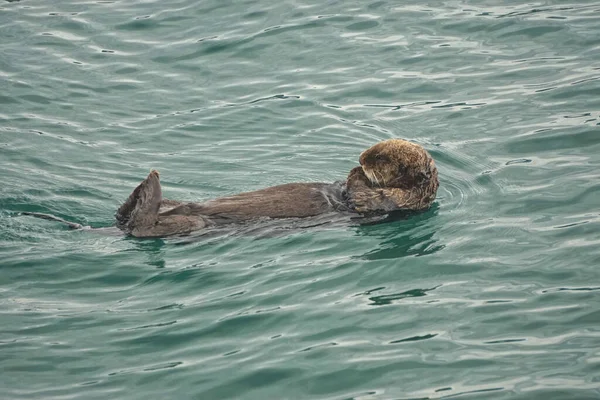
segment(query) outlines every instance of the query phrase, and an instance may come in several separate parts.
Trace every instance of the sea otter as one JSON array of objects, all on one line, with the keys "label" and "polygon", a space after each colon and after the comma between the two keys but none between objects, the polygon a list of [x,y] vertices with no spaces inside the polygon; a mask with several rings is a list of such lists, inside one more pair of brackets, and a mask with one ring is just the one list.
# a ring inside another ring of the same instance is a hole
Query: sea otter
[{"label": "sea otter", "polygon": [[391,139],[376,144],[362,153],[359,159],[360,165],[352,169],[345,181],[330,183],[290,183],[216,199],[201,203],[181,202],[163,199],[158,171],[153,170],[142,183],[138,185],[116,213],[117,226],[123,231],[135,237],[161,237],[192,232],[211,226],[263,218],[303,218],[334,211],[363,215],[384,214],[395,211],[422,211],[428,209],[434,200],[439,183],[437,170],[434,161],[427,151],[419,145],[402,139]]}]

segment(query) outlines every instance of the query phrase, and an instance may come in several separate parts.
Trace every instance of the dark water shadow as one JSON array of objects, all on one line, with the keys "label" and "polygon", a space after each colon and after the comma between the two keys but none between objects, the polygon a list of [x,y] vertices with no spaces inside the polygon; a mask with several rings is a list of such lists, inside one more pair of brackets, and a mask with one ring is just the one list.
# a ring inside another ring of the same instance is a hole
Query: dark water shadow
[{"label": "dark water shadow", "polygon": [[167,244],[162,238],[147,238],[143,240],[130,236],[127,236],[123,239],[129,241],[134,245],[126,251],[133,251],[143,253],[147,258],[146,264],[159,268],[166,268],[165,253],[165,248]]},{"label": "dark water shadow", "polygon": [[[396,293],[381,295],[367,297],[370,302],[368,305],[372,306],[376,306],[389,305],[395,303],[399,301],[407,298],[422,297],[427,296],[429,292],[433,291],[442,285],[440,285],[430,288],[419,289],[419,288],[407,290],[399,293]],[[376,291],[386,289],[382,287],[380,288],[374,289],[367,292],[361,293],[356,296],[370,295]]]},{"label": "dark water shadow", "polygon": [[432,228],[430,221],[438,215],[439,206],[435,203],[429,211],[419,213],[411,212],[412,213],[400,212],[391,214],[379,221],[359,225],[356,230],[357,235],[362,236],[380,237],[382,240],[379,247],[360,256],[361,259],[374,260],[384,260],[395,259],[410,256],[420,256],[429,255],[443,249],[445,245],[439,244],[435,236],[436,230]]}]

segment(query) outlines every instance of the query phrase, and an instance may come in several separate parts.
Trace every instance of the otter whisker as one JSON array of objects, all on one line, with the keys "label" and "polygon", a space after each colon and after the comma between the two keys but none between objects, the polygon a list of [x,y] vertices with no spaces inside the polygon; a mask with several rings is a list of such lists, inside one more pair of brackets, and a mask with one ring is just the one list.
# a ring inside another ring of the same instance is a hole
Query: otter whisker
[{"label": "otter whisker", "polygon": [[377,184],[377,180],[375,176],[374,177],[371,171],[367,171],[367,176],[369,180],[369,182],[370,180],[372,184],[373,183]]},{"label": "otter whisker", "polygon": [[[388,185],[387,184],[387,183],[385,179],[381,173],[380,172],[380,176],[383,182],[383,185],[384,186]],[[382,187],[381,183],[380,185],[379,183],[379,180],[377,180],[380,188]],[[374,173],[376,172],[374,171],[373,171]]]},{"label": "otter whisker", "polygon": [[381,187],[381,183],[380,183],[375,171],[371,170],[369,170],[368,173],[368,177],[371,182],[375,184],[379,187]]}]

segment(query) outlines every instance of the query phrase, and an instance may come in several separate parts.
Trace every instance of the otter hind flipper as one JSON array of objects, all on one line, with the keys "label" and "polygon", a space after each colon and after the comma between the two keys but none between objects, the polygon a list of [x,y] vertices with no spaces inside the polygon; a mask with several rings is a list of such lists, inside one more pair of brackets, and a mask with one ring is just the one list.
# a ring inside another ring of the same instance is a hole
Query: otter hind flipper
[{"label": "otter hind flipper", "polygon": [[139,184],[133,191],[125,202],[120,206],[115,215],[118,227],[128,232],[148,228],[157,223],[158,219],[158,212],[160,208],[162,200],[162,191],[160,183],[158,171],[152,170],[146,179]]},{"label": "otter hind flipper", "polygon": [[[162,192],[158,172],[154,170],[133,191],[123,205],[117,210],[116,217],[118,227],[133,236],[142,238],[159,237],[188,233],[205,227],[209,224],[207,220],[201,216],[193,216],[185,209],[186,205],[180,202],[162,199]],[[160,213],[161,207],[173,209]]]}]

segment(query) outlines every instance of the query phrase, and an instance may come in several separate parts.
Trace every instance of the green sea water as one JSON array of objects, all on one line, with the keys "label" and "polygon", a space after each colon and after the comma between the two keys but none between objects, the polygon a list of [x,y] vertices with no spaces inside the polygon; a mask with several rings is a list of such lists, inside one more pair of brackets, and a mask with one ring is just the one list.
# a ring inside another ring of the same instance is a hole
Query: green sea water
[{"label": "green sea water", "polygon": [[[596,1],[535,1],[247,0],[162,1],[25,0],[0,2],[0,399],[276,399],[379,400],[463,398],[541,400],[600,399],[600,4]],[[435,158],[441,175],[438,197],[432,210],[407,220],[368,226],[330,220],[262,222],[185,238],[146,240],[67,229],[59,224],[18,214],[24,211],[46,212],[93,227],[111,226],[115,209],[152,167],[160,170],[166,198],[197,201],[288,182],[340,180],[356,165],[360,152],[378,141],[398,136],[422,144]]]}]

